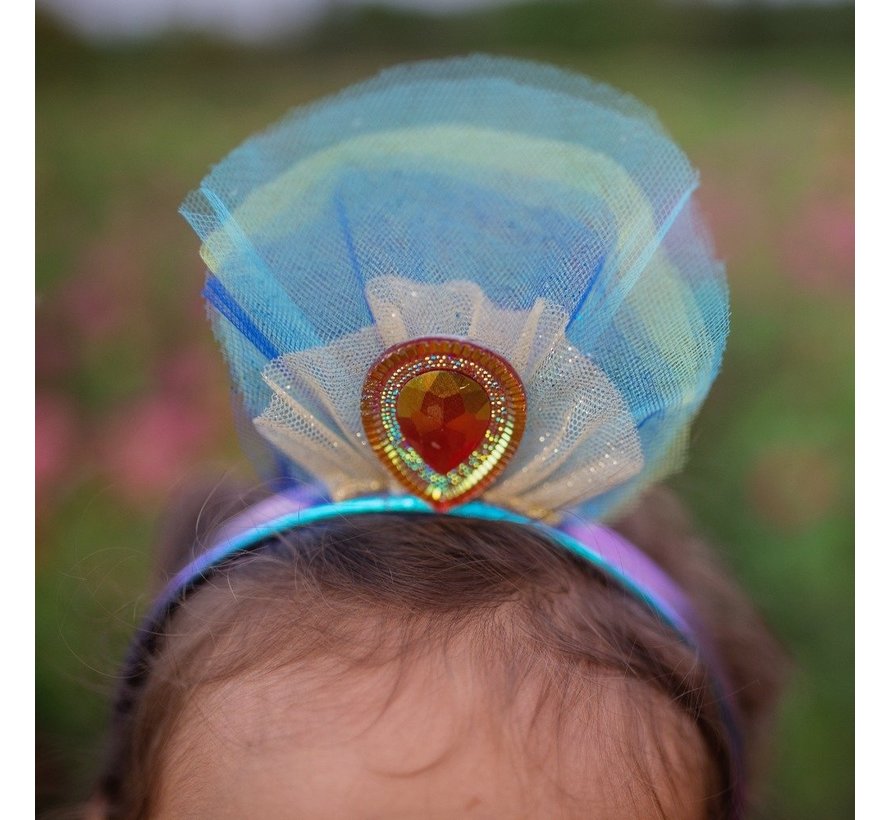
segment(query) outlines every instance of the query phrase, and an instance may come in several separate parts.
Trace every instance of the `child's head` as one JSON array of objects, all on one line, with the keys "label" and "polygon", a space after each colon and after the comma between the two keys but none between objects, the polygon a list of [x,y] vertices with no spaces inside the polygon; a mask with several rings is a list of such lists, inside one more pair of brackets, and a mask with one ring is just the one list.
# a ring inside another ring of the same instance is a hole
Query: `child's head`
[{"label": "child's head", "polygon": [[[476,57],[402,67],[293,114],[232,152],[184,202],[183,213],[201,237],[211,319],[230,366],[240,410],[264,443],[271,477],[289,489],[227,526],[205,557],[181,572],[151,613],[125,673],[106,794],[113,816],[288,817],[738,817],[754,729],[776,690],[779,656],[748,607],[656,495],[627,524],[629,541],[597,524],[680,464],[694,416],[719,368],[728,330],[727,286],[695,204],[696,173],[650,113],[622,94],[552,68],[497,58]],[[184,535],[174,540],[180,552],[194,542]]]},{"label": "child's head", "polygon": [[[539,532],[521,525],[437,516],[358,516],[289,530],[218,569],[182,602],[166,624],[129,713],[120,716],[105,787],[110,817],[502,817],[701,818],[727,816],[732,748],[706,665],[652,611]],[[654,492],[622,528],[682,583],[709,622],[737,698],[745,740],[752,741],[776,694],[782,657],[745,600],[715,568],[669,495]],[[185,529],[172,537],[182,556],[192,542]]]}]

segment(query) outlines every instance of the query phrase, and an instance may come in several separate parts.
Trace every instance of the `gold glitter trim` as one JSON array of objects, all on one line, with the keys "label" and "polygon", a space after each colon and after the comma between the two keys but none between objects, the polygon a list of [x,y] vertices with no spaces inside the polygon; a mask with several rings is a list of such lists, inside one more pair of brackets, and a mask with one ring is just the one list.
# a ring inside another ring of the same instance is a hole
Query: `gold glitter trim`
[{"label": "gold glitter trim", "polygon": [[[363,425],[370,445],[389,471],[409,492],[426,500],[435,508],[442,511],[479,496],[502,472],[517,449],[525,427],[526,415],[526,396],[520,378],[509,363],[485,348],[457,339],[425,337],[396,345],[385,351],[369,370],[362,391],[361,410]],[[400,392],[412,379],[432,371],[449,371],[459,373],[480,385],[487,395],[490,406],[489,424],[478,447],[455,468],[444,474],[431,468],[406,439],[397,419],[396,406]]]}]

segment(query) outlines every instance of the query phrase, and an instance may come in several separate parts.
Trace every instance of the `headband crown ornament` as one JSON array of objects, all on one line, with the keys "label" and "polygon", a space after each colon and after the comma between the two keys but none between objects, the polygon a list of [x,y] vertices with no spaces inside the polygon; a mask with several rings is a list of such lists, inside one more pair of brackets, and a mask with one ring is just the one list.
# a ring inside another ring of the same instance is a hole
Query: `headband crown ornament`
[{"label": "headband crown ornament", "polygon": [[464,341],[444,338],[425,338],[390,347],[372,367],[363,386],[362,419],[369,444],[404,487],[443,511],[480,494],[501,472],[517,449],[525,427],[526,399],[520,379],[508,363],[490,351]]},{"label": "headband crown ornament", "polygon": [[452,516],[508,522],[537,529],[633,596],[706,661],[730,746],[726,800],[736,818],[744,812],[744,760],[735,699],[709,636],[684,591],[644,553],[600,523],[681,462],[689,428],[719,368],[728,330],[727,286],[693,199],[698,177],[651,113],[631,98],[578,76],[535,63],[479,56],[401,66],[294,113],[229,154],[187,199],[181,210],[198,234],[209,273],[205,289],[210,317],[229,364],[246,439],[259,462],[288,485],[245,511],[216,533],[214,544],[175,577],[152,609],[132,654],[122,700],[128,706],[170,613],[216,568],[294,528],[360,515],[426,515],[446,511]]},{"label": "headband crown ornament", "polygon": [[209,274],[205,291],[214,328],[230,367],[247,438],[263,465],[291,482],[321,481],[332,499],[408,491],[442,512],[476,498],[532,517],[552,519],[573,512],[601,520],[681,463],[689,427],[719,368],[728,328],[727,287],[694,203],[697,174],[648,109],[612,89],[545,65],[478,56],[396,67],[328,99],[295,111],[274,127],[250,139],[213,169],[181,209],[200,237]]}]

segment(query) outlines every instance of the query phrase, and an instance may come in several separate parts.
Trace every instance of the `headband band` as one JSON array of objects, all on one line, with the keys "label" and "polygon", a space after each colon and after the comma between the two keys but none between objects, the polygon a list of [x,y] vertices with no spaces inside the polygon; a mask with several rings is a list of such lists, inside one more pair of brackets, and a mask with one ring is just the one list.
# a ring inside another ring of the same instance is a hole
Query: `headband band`
[{"label": "headband band", "polygon": [[706,666],[730,743],[733,817],[742,813],[742,750],[735,705],[716,650],[684,591],[634,545],[597,522],[680,465],[693,419],[720,367],[728,326],[726,281],[693,198],[698,175],[652,114],[624,94],[550,67],[498,58],[477,57],[397,67],[336,96],[299,110],[229,154],[183,203],[182,213],[198,233],[209,276],[205,293],[213,326],[231,369],[239,413],[251,421],[252,449],[279,465],[286,485],[302,487],[260,502],[218,531],[212,547],[175,576],[150,613],[132,649],[121,702],[126,713],[150,669],[148,662],[175,607],[218,568],[289,530],[346,516],[447,514],[471,520],[502,521],[532,528],[594,567],[671,629]]},{"label": "headband band", "polygon": [[[643,605],[699,656],[709,675],[730,742],[733,817],[740,817],[744,806],[743,747],[737,716],[737,708],[719,657],[688,596],[649,556],[613,529],[575,517],[556,527],[481,501],[472,501],[450,510],[447,515],[464,519],[507,522],[532,528],[591,565]],[[226,522],[216,533],[212,546],[184,567],[170,580],[143,622],[128,657],[123,676],[130,700],[147,675],[147,658],[154,650],[167,622],[180,603],[228,561],[254,550],[273,537],[299,527],[340,518],[382,514],[429,515],[439,514],[425,502],[413,496],[373,495],[330,503],[316,486],[288,489],[260,501]]]}]

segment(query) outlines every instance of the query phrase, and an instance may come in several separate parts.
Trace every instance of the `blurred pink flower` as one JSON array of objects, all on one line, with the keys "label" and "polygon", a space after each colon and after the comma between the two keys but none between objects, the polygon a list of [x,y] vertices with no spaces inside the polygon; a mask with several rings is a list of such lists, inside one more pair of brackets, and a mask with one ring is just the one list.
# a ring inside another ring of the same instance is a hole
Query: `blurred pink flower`
[{"label": "blurred pink flower", "polygon": [[211,444],[219,431],[219,420],[206,408],[171,391],[166,391],[137,401],[122,411],[100,435],[99,453],[102,465],[112,477],[122,496],[133,501],[165,494]]},{"label": "blurred pink flower", "polygon": [[162,390],[193,397],[199,401],[212,401],[216,391],[220,397],[227,393],[225,367],[218,353],[208,340],[208,344],[194,344],[179,350],[165,358],[160,364],[158,377]]},{"label": "blurred pink flower", "polygon": [[125,326],[128,310],[127,304],[115,283],[109,282],[105,276],[78,277],[67,284],[58,296],[63,313],[73,326],[79,336],[89,341],[98,341],[103,340]]},{"label": "blurred pink flower", "polygon": [[802,288],[852,288],[854,273],[855,232],[853,203],[848,199],[824,196],[812,198],[805,203],[789,226],[782,244],[782,259],[790,277]]},{"label": "blurred pink flower", "polygon": [[48,392],[41,392],[36,395],[35,436],[36,451],[35,458],[35,480],[38,505],[46,504],[47,499],[71,466],[77,442],[77,419],[71,402],[60,395]]},{"label": "blurred pink flower", "polygon": [[69,339],[59,332],[59,325],[54,316],[50,316],[39,304],[36,316],[36,329],[35,366],[36,374],[43,379],[47,379],[68,374],[73,370],[76,361],[73,348]]},{"label": "blurred pink flower", "polygon": [[132,317],[138,313],[144,301],[140,286],[147,281],[140,259],[143,252],[137,239],[129,233],[118,229],[89,245],[80,258],[70,278],[55,295],[55,301],[61,314],[70,324],[73,331],[81,338],[89,342],[104,341],[118,331],[131,326]]}]

